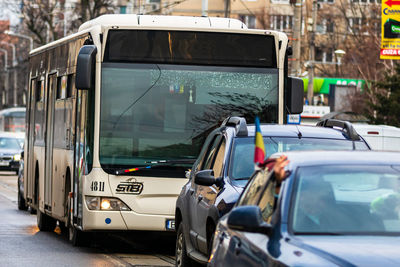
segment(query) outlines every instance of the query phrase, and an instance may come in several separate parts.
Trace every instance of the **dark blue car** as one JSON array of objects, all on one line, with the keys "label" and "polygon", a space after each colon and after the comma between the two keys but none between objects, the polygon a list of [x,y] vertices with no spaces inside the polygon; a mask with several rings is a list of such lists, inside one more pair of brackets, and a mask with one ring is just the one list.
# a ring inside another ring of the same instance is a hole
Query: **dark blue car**
[{"label": "dark blue car", "polygon": [[360,152],[356,151],[312,152],[285,152],[290,162],[286,167],[288,176],[282,184],[277,197],[273,171],[261,170],[256,172],[238,201],[236,207],[221,219],[216,229],[209,266],[350,266],[400,266],[400,153],[390,152]]},{"label": "dark blue car", "polygon": [[[248,180],[254,170],[254,145],[255,125],[247,125],[245,118],[232,117],[224,121],[221,126],[210,133],[205,142],[198,158],[193,166],[188,183],[184,186],[176,203],[176,213],[175,220],[177,232],[176,255],[176,266],[191,266],[191,260],[206,264],[208,259],[214,232],[219,219],[232,209]],[[290,125],[278,125],[266,124],[261,126],[267,156],[277,152],[300,150],[332,150],[336,149],[345,150],[369,150],[369,146],[354,130],[350,123],[332,120],[321,123],[321,127]]]}]

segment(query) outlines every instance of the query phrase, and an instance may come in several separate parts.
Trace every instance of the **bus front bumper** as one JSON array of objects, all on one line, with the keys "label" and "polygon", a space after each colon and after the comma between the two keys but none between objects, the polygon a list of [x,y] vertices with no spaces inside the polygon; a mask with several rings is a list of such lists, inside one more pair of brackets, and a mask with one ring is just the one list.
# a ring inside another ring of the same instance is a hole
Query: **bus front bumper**
[{"label": "bus front bumper", "polygon": [[83,231],[92,231],[100,230],[98,231],[129,230],[158,231],[174,231],[174,216],[163,215],[141,214],[136,213],[132,211],[92,211],[85,209],[84,212],[85,213],[83,223]]}]

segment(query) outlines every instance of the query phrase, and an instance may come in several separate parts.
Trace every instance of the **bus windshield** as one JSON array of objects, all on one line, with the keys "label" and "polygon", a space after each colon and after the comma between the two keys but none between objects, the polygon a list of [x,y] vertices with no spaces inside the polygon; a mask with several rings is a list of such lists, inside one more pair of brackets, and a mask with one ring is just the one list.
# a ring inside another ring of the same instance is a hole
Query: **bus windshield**
[{"label": "bus windshield", "polygon": [[[228,116],[247,116],[251,121],[256,114],[261,116],[263,122],[278,122],[278,69],[270,68],[204,66],[161,64],[148,64],[108,62],[102,64],[100,142],[100,162],[105,170],[110,173],[117,168],[143,166],[150,161],[161,160],[187,159],[196,158],[207,134]],[[138,172],[137,175],[146,175],[145,172]]]}]

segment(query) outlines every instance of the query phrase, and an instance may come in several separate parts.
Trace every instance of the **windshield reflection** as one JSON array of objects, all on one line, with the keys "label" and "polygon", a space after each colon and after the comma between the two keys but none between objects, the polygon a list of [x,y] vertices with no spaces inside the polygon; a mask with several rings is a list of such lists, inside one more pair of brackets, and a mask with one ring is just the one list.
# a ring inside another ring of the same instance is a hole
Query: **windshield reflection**
[{"label": "windshield reflection", "polygon": [[195,159],[208,133],[222,122],[229,115],[239,115],[244,116],[251,121],[257,113],[261,115],[264,122],[277,122],[277,110],[278,94],[277,89],[278,69],[196,66],[184,66],[145,64],[105,63],[102,69],[101,116],[100,129],[100,161],[103,167],[108,168],[127,166],[144,166],[145,162],[161,159],[171,160],[182,159]]},{"label": "windshield reflection", "polygon": [[294,234],[352,234],[379,235],[400,234],[400,172],[389,166],[314,166],[300,168],[297,173],[297,188],[295,192],[295,201],[292,210],[292,219],[291,223]]}]

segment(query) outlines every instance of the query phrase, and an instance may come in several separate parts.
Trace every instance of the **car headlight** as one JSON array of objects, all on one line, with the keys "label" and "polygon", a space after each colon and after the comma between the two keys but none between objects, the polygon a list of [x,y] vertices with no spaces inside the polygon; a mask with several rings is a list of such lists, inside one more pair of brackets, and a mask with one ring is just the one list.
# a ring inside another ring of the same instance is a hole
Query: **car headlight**
[{"label": "car headlight", "polygon": [[130,211],[131,209],[124,203],[119,199],[118,198],[106,197],[90,196],[86,196],[86,203],[89,210],[93,210],[112,211]]},{"label": "car headlight", "polygon": [[20,154],[16,154],[13,156],[13,160],[16,161],[20,161],[21,157],[21,155]]}]

